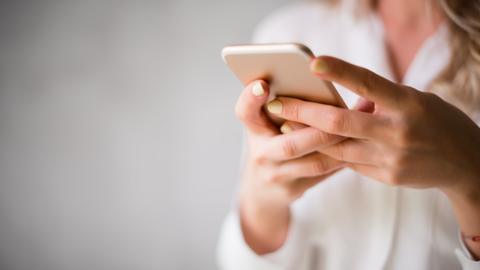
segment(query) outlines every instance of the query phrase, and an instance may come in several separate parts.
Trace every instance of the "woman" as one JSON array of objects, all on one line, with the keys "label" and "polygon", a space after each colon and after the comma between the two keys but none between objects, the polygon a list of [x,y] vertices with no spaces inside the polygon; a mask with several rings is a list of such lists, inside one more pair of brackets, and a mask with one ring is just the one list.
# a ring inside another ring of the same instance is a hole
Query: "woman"
[{"label": "woman", "polygon": [[[365,2],[344,0],[336,3],[317,3],[303,4],[281,10],[266,19],[257,30],[255,41],[260,43],[283,42],[300,42],[310,47],[316,55],[330,54],[339,58],[322,56],[312,61],[311,70],[321,78],[336,83],[348,104],[356,103],[354,111],[280,96],[266,105],[268,112],[261,110],[268,97],[268,85],[262,81],[254,82],[245,88],[238,100],[235,112],[246,127],[248,147],[237,205],[225,222],[219,245],[219,263],[225,269],[480,269],[480,189],[480,133],[478,112],[480,108],[480,0],[382,0]],[[273,125],[267,113],[287,120],[280,128]]]}]

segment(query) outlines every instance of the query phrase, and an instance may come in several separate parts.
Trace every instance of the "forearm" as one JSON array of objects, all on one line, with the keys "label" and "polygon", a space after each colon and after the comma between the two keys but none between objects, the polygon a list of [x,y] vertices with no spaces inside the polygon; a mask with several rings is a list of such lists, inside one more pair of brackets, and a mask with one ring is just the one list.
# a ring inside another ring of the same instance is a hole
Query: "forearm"
[{"label": "forearm", "polygon": [[262,203],[248,197],[243,197],[240,201],[240,218],[242,230],[245,240],[252,250],[261,255],[276,251],[278,249],[283,245],[287,237],[291,214],[288,204]]}]

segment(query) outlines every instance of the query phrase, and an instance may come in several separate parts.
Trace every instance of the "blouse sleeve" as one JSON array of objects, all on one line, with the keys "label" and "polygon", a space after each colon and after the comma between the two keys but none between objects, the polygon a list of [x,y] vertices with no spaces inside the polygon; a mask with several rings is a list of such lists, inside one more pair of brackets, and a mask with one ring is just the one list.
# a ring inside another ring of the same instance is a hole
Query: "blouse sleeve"
[{"label": "blouse sleeve", "polygon": [[252,269],[253,270],[260,269],[265,270],[296,269],[300,270],[307,269],[308,255],[306,251],[307,247],[307,230],[300,218],[296,216],[294,211],[292,211],[292,217],[287,238],[282,247],[275,252],[263,255],[256,254],[248,245],[244,239],[237,211],[232,211],[228,216],[224,222],[217,251],[218,257],[218,263],[221,269],[228,270]]},{"label": "blouse sleeve", "polygon": [[473,257],[466,247],[461,236],[461,234],[459,231],[458,236],[460,242],[461,248],[462,249],[457,249],[455,250],[455,254],[460,263],[462,267],[462,270],[480,270],[480,261],[477,261],[473,260]]}]

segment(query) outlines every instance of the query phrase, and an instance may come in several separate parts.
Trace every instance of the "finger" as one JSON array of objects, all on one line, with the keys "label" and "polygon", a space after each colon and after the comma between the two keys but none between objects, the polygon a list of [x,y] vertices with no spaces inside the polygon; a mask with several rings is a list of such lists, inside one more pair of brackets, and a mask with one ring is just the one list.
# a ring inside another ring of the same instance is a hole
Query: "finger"
[{"label": "finger", "polygon": [[348,139],[339,143],[329,146],[319,151],[333,158],[340,161],[359,164],[374,165],[378,164],[377,158],[379,155],[374,154],[377,152],[374,146],[370,143],[365,141],[353,139]]},{"label": "finger", "polygon": [[316,152],[300,158],[283,162],[277,166],[274,179],[279,182],[286,182],[301,178],[307,178],[316,177],[327,174],[333,171],[343,167],[343,163],[323,154]]},{"label": "finger", "polygon": [[388,122],[380,116],[369,113],[345,109],[334,106],[305,101],[293,98],[281,97],[268,103],[267,108],[270,112],[288,120],[302,123],[319,129],[325,132],[346,137],[361,138],[379,138],[383,137],[385,126]]},{"label": "finger", "polygon": [[318,129],[311,127],[307,127],[298,130],[292,131],[286,134],[276,136],[270,139],[268,143],[265,145],[263,150],[269,158],[278,161],[291,160],[322,149],[331,145],[339,142],[344,139],[343,137],[326,133]]},{"label": "finger", "polygon": [[308,126],[301,123],[290,121],[289,122],[288,120],[284,122],[280,128],[280,130],[282,134],[286,134],[292,132],[292,131],[302,129],[308,127]]},{"label": "finger", "polygon": [[382,181],[383,183],[382,179],[384,178],[385,173],[383,169],[379,167],[370,165],[359,164],[351,163],[347,163],[345,166],[349,168],[366,177],[368,177],[378,181]]},{"label": "finger", "polygon": [[400,87],[396,84],[382,77],[367,69],[357,66],[336,58],[327,56],[322,56],[313,60],[311,64],[311,70],[322,79],[335,82],[347,88],[361,96],[376,103],[387,105],[395,105],[402,104],[402,100],[406,97],[405,89]]},{"label": "finger", "polygon": [[286,186],[290,194],[291,194],[295,197],[299,197],[300,196],[306,191],[319,183],[323,181],[340,170],[342,169],[337,169],[327,174],[320,176],[316,177],[304,178],[297,179],[293,181],[286,183]]},{"label": "finger", "polygon": [[263,110],[263,106],[266,102],[268,98],[269,92],[268,84],[263,81],[255,81],[248,85],[243,91],[237,101],[235,108],[236,115],[249,131],[254,133],[272,136],[278,133],[277,129],[271,122]]}]

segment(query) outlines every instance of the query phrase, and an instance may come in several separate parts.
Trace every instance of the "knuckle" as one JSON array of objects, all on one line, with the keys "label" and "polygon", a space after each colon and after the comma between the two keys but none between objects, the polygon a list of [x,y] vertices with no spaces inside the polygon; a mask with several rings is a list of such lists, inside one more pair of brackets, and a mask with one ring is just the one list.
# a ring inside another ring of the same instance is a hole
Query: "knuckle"
[{"label": "knuckle", "polygon": [[286,158],[292,158],[296,156],[297,152],[297,147],[295,143],[292,139],[286,138],[281,143],[282,155]]},{"label": "knuckle", "polygon": [[411,87],[407,87],[408,90],[406,95],[408,96],[407,100],[408,104],[405,111],[404,116],[409,118],[415,120],[426,117],[432,110],[432,107],[435,107],[435,104],[442,99],[435,94],[428,92],[421,92]]},{"label": "knuckle", "polygon": [[440,104],[438,103],[442,103],[446,102],[437,94],[432,92],[423,92],[415,91],[422,96],[422,98],[424,101],[425,106],[434,106]]},{"label": "knuckle", "polygon": [[345,148],[344,144],[340,143],[335,146],[335,152],[334,150],[335,159],[340,160],[345,160]]},{"label": "knuckle", "polygon": [[312,170],[311,168],[312,175],[319,175],[323,174],[326,170],[327,169],[326,166],[325,161],[323,159],[319,159],[312,163]]},{"label": "knuckle", "polygon": [[411,116],[419,116],[423,115],[426,111],[428,104],[429,99],[426,97],[430,96],[427,94],[421,93],[416,90],[413,89],[408,91],[409,100],[411,105],[408,107],[410,108],[408,111]]},{"label": "knuckle", "polygon": [[373,87],[375,87],[376,75],[372,72],[364,68],[362,68],[361,74],[360,83],[357,89],[357,90],[360,94],[361,95],[365,95],[367,91]]},{"label": "knuckle", "polygon": [[298,102],[290,102],[284,106],[284,114],[288,117],[293,120],[295,120],[299,119],[299,113],[300,107]]},{"label": "knuckle", "polygon": [[313,128],[309,139],[316,143],[320,144],[324,144],[329,142],[330,138],[330,136],[329,134]]},{"label": "knuckle", "polygon": [[328,126],[329,131],[336,132],[341,132],[346,130],[348,124],[348,120],[345,113],[343,113],[339,111],[335,111],[333,112],[332,112],[329,121],[330,119]]}]

